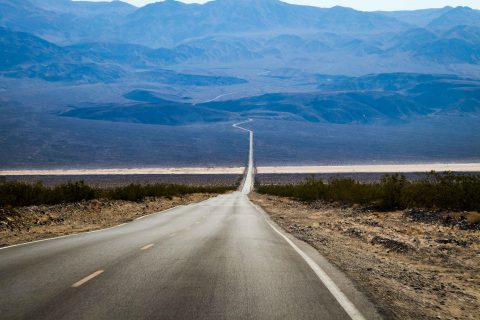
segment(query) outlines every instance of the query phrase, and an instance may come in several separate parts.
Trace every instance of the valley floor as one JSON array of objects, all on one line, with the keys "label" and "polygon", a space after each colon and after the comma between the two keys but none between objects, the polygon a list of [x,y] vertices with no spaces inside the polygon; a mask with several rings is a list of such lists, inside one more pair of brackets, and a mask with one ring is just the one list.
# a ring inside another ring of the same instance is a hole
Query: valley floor
[{"label": "valley floor", "polygon": [[110,168],[88,169],[47,169],[13,170],[0,170],[0,176],[75,176],[98,175],[110,175],[114,176],[127,175],[198,175],[243,174],[244,168],[242,167],[174,167],[170,168]]},{"label": "valley floor", "polygon": [[[476,319],[480,308],[480,230],[478,230],[479,213],[450,213],[437,220],[423,212],[377,212],[355,208],[332,206],[320,203],[316,203],[309,205],[285,198],[255,194],[250,197],[255,203],[263,207],[277,224],[300,239],[306,241],[342,270],[376,301],[389,317],[396,319]],[[459,225],[452,224],[447,217],[464,214],[469,224]]]},{"label": "valley floor", "polygon": [[480,172],[480,163],[423,163],[419,164],[386,164],[364,165],[348,165],[336,166],[332,165],[328,166],[272,166],[258,167],[257,170],[259,174],[300,174],[347,173],[414,173],[435,171],[440,172],[450,171],[451,172]]},{"label": "valley floor", "polygon": [[[435,171],[438,172],[480,172],[480,163],[431,163],[409,164],[381,164],[359,165],[335,165],[313,166],[257,166],[257,170],[258,174],[319,174],[330,173],[334,174],[341,173],[415,173]],[[117,176],[132,175],[238,175],[243,173],[245,167],[172,167],[170,168],[109,168],[87,169],[36,169],[14,170],[0,170],[0,176],[75,176],[79,177],[91,175]]]}]

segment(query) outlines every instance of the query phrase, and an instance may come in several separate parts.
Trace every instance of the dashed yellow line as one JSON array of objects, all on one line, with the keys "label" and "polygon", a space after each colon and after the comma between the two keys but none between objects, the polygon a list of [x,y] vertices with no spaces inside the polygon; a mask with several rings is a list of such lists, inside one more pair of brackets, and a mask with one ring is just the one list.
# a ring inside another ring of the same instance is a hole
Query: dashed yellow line
[{"label": "dashed yellow line", "polygon": [[71,287],[76,288],[81,286],[92,279],[96,277],[104,272],[104,270],[99,270],[91,274],[77,282],[72,285]]},{"label": "dashed yellow line", "polygon": [[142,250],[146,250],[154,246],[154,244],[147,244],[149,245],[145,245],[145,246],[140,249]]}]

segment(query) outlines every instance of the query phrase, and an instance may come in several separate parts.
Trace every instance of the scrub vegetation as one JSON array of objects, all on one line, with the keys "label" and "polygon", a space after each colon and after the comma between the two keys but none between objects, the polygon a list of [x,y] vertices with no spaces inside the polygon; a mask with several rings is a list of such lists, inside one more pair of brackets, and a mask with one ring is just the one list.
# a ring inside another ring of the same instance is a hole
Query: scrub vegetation
[{"label": "scrub vegetation", "polygon": [[308,202],[320,201],[341,203],[349,205],[360,205],[374,208],[380,210],[390,210],[414,208],[449,210],[476,211],[480,210],[480,175],[462,175],[450,173],[441,173],[431,172],[423,179],[416,181],[409,181],[405,176],[397,174],[383,176],[379,181],[367,183],[357,181],[351,178],[344,178],[336,177],[323,181],[312,176],[299,184],[277,185],[263,185],[257,186],[257,193],[266,194],[293,198],[297,200]]},{"label": "scrub vegetation", "polygon": [[56,204],[77,202],[85,200],[102,199],[113,200],[142,201],[146,198],[151,197],[170,197],[187,195],[196,193],[211,194],[219,194],[234,190],[238,187],[234,185],[214,186],[198,186],[174,184],[132,184],[125,186],[110,188],[98,188],[90,186],[82,181],[76,182],[70,182],[52,187],[48,187],[40,182],[33,184],[22,182],[13,182],[0,180],[0,208],[10,208],[35,205],[52,205]]}]

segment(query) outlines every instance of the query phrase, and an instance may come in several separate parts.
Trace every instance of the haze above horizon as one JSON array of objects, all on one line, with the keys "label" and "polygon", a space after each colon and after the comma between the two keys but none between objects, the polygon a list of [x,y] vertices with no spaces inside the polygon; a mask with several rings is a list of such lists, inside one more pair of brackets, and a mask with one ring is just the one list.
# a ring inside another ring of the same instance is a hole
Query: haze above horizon
[{"label": "haze above horizon", "polygon": [[[357,10],[368,11],[388,11],[409,10],[413,10],[433,8],[439,8],[447,6],[468,6],[475,9],[480,9],[480,2],[477,0],[436,0],[398,1],[391,1],[387,2],[379,0],[364,1],[358,0],[324,0],[320,1],[316,0],[281,0],[284,2],[301,5],[308,5],[322,7],[327,7],[340,6],[353,8]],[[154,0],[121,0],[136,6],[143,6],[152,3],[162,1]],[[189,3],[204,3],[209,2],[204,0],[183,0],[180,2]],[[106,1],[104,0],[86,0],[89,1]]]}]

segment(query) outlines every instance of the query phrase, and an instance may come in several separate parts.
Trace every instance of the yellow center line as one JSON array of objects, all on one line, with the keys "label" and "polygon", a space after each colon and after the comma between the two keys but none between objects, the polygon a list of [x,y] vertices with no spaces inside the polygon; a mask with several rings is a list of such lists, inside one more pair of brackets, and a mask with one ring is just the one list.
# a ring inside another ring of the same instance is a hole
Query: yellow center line
[{"label": "yellow center line", "polygon": [[169,237],[173,237],[178,233],[173,233],[169,235],[171,236]]},{"label": "yellow center line", "polygon": [[196,221],[195,224],[200,224],[200,221]]},{"label": "yellow center line", "polygon": [[154,244],[149,244],[141,248],[141,250],[146,250],[154,246]]},{"label": "yellow center line", "polygon": [[96,277],[104,272],[104,270],[99,270],[95,272],[77,282],[72,285],[71,287],[75,288],[79,287],[85,283]]}]

